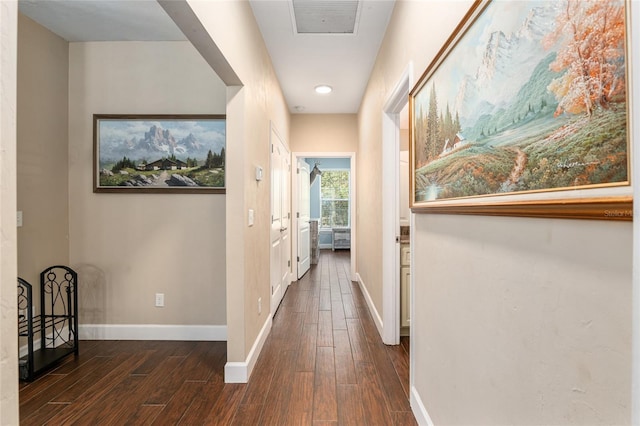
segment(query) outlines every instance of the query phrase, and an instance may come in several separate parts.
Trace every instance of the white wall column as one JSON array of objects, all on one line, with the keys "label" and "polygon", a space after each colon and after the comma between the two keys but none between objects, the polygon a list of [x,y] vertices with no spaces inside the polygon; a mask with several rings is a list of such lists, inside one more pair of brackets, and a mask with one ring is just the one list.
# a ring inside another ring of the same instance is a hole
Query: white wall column
[{"label": "white wall column", "polygon": [[17,261],[16,193],[16,123],[17,83],[17,1],[0,1],[0,424],[7,425],[19,424],[18,399],[18,359],[16,291]]}]

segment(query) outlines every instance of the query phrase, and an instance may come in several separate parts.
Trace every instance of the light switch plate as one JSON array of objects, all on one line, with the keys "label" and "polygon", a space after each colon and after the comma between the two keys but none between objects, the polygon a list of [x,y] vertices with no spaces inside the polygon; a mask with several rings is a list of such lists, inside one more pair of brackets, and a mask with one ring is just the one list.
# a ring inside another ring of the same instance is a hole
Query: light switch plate
[{"label": "light switch plate", "polygon": [[248,212],[248,226],[253,226],[254,224],[254,211],[253,209],[249,209]]},{"label": "light switch plate", "polygon": [[22,227],[23,225],[23,212],[21,211],[17,211],[17,227]]},{"label": "light switch plate", "polygon": [[256,166],[255,171],[255,177],[256,181],[261,181],[263,178],[263,168],[260,166]]}]

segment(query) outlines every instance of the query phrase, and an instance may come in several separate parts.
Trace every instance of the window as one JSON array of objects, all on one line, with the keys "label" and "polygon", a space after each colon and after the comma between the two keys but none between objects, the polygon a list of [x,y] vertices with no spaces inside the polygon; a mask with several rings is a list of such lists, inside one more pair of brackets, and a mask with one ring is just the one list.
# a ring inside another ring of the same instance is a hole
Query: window
[{"label": "window", "polygon": [[320,184],[321,194],[321,221],[320,223],[322,227],[350,227],[350,172],[347,170],[326,170],[322,172]]}]

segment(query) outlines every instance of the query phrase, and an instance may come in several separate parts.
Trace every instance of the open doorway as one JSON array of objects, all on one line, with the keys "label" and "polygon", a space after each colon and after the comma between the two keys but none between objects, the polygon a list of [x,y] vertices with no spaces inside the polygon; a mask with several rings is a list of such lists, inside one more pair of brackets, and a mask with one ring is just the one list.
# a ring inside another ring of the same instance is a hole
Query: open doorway
[{"label": "open doorway", "polygon": [[[411,237],[401,236],[401,210],[404,217],[403,226],[411,225],[411,215],[408,209],[408,184],[402,183],[403,187],[407,188],[406,200],[402,200],[400,176],[401,172],[401,146],[408,148],[408,96],[413,84],[412,64],[410,62],[384,106],[383,113],[382,173],[383,177],[382,200],[382,241],[383,257],[382,261],[383,301],[383,325],[382,332],[384,344],[395,345],[400,344],[401,319],[401,304],[402,300],[401,287],[401,239],[405,242],[411,242]],[[412,291],[410,272],[410,248],[404,250],[405,268],[404,272],[405,294]],[[404,303],[409,306],[409,319],[412,311],[410,299]],[[400,143],[404,133],[407,142]],[[406,177],[408,180],[408,160],[406,166]]]},{"label": "open doorway", "polygon": [[406,345],[410,335],[411,317],[410,306],[411,302],[411,264],[410,260],[411,246],[411,212],[409,206],[409,175],[410,171],[409,164],[409,108],[408,102],[399,114],[398,179],[398,235],[400,247],[399,261],[400,265],[399,301],[400,343]]},{"label": "open doorway", "polygon": [[[349,251],[350,263],[350,280],[355,281],[355,242],[356,238],[355,223],[355,153],[344,152],[336,153],[316,153],[294,153],[292,162],[297,165],[296,175],[299,177],[308,167],[309,173],[309,190],[307,195],[300,179],[293,178],[293,215],[297,232],[292,233],[292,259],[301,259],[296,263],[298,271],[294,271],[294,276],[302,277],[306,271],[299,269],[306,268],[305,255],[309,244],[310,265],[317,263],[320,249]],[[306,221],[310,222],[309,239],[305,238]],[[304,213],[308,210],[308,216]]]}]

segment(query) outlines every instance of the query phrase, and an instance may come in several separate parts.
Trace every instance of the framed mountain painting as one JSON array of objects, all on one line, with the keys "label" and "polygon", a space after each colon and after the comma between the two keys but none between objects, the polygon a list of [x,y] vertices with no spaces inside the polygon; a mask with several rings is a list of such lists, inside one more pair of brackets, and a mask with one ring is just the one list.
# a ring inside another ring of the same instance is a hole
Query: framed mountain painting
[{"label": "framed mountain painting", "polygon": [[411,207],[416,212],[630,220],[632,215],[629,121],[630,101],[627,53],[629,49],[627,3],[623,0],[555,0],[551,1],[477,1],[422,76],[410,94]]},{"label": "framed mountain painting", "polygon": [[225,168],[226,122],[224,115],[95,115],[93,117],[94,133],[94,192],[130,192],[134,193],[149,192],[174,193],[225,193]]}]

